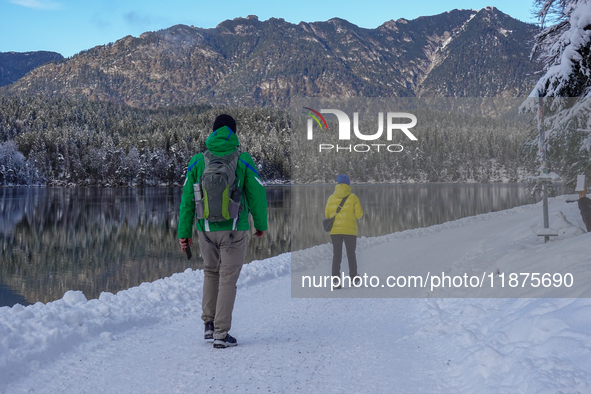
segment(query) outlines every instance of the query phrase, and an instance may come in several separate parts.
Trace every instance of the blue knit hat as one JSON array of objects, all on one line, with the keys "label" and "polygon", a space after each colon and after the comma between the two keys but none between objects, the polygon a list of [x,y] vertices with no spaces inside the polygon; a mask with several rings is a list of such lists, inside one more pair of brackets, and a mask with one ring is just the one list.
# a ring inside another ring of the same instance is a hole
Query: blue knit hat
[{"label": "blue knit hat", "polygon": [[349,185],[350,185],[350,180],[348,176],[341,174],[339,175],[338,175],[336,180],[338,184],[339,183],[343,183]]}]

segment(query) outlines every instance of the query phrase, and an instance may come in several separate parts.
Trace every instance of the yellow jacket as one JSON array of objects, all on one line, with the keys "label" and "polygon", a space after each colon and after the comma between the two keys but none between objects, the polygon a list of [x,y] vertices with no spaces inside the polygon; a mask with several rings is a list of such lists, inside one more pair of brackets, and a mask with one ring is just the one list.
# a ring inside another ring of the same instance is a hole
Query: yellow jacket
[{"label": "yellow jacket", "polygon": [[335,216],[337,209],[342,200],[345,196],[349,195],[342,208],[336,217],[330,234],[357,235],[357,220],[363,216],[363,211],[359,199],[355,194],[351,193],[351,189],[349,185],[342,183],[336,185],[334,193],[328,198],[325,210],[325,217],[328,218]]}]

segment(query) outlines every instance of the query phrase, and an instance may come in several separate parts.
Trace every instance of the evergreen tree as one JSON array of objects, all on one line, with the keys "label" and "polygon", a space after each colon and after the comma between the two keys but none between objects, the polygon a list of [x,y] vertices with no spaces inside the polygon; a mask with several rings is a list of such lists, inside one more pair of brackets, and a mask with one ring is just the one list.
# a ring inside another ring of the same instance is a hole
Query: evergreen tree
[{"label": "evergreen tree", "polygon": [[[589,115],[591,107],[591,2],[584,0],[535,0],[538,16],[542,24],[549,23],[536,37],[533,53],[538,54],[543,62],[545,73],[538,82],[533,95],[538,95],[543,98],[542,107],[545,119],[547,160],[551,171],[555,171],[567,181],[567,186],[574,186],[577,173],[591,176],[590,150],[591,146],[591,123]],[[532,161],[539,160],[534,153],[537,149],[537,136],[535,132],[527,146]],[[523,108],[535,109],[536,104],[534,99],[528,99]]]}]

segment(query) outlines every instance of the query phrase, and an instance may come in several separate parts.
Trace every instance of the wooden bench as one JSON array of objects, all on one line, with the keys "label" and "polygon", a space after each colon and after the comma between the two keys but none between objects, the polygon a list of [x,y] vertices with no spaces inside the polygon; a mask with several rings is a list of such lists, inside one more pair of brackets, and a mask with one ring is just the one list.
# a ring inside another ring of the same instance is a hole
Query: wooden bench
[{"label": "wooden bench", "polygon": [[540,228],[542,229],[538,229],[537,234],[539,236],[549,237],[552,236],[558,236],[558,231],[552,228]]}]

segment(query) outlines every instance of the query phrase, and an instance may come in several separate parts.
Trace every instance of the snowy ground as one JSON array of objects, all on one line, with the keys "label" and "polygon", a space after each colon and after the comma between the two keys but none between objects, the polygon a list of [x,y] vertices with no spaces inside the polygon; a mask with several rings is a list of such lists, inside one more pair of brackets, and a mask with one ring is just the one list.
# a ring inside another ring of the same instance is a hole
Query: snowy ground
[{"label": "snowy ground", "polygon": [[[165,279],[88,301],[79,292],[68,292],[63,299],[51,303],[0,308],[0,393],[76,393],[301,392],[496,393],[591,393],[591,300],[584,298],[438,298],[440,289],[434,289],[428,298],[393,298],[387,290],[368,288],[338,290],[321,289],[323,298],[292,298],[291,256],[287,254],[245,266],[240,282],[232,332],[240,346],[230,349],[213,349],[210,341],[204,341],[200,315],[202,273],[189,270]],[[583,226],[576,204],[566,204],[564,197],[550,200],[551,223],[561,234],[546,244],[535,233],[541,221],[541,205],[527,206],[382,237],[359,240],[358,258],[361,271],[377,275],[391,274],[393,263],[401,264],[400,273],[428,268],[435,258],[449,275],[487,271],[534,270],[538,263],[545,266],[555,260],[561,272],[571,271],[577,281],[588,283],[591,260],[589,249],[590,234],[575,229]],[[325,273],[330,263],[330,245],[314,248],[315,264],[305,268]],[[558,219],[557,212],[561,211],[574,227]],[[474,293],[474,297],[489,296],[493,293]],[[358,296],[391,298],[337,298]]]}]

